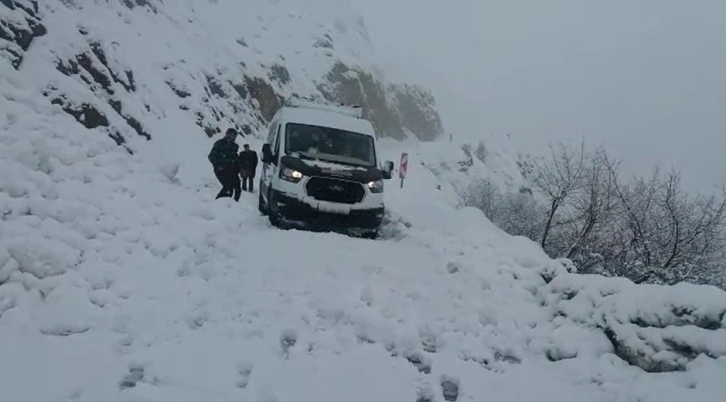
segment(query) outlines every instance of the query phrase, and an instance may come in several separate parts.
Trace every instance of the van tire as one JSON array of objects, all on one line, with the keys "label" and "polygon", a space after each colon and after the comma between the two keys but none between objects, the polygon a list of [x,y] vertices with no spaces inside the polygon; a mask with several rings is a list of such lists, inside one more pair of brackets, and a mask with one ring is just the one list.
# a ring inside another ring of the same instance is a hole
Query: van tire
[{"label": "van tire", "polygon": [[363,234],[362,238],[366,239],[375,240],[378,238],[379,234],[379,230],[375,230],[375,231],[368,232],[364,234]]},{"label": "van tire", "polygon": [[274,192],[271,188],[268,190],[267,203],[266,207],[268,217],[271,224],[276,227],[280,227],[280,220],[279,213],[275,207],[276,203],[274,199]]},{"label": "van tire", "polygon": [[258,209],[260,213],[264,216],[268,215],[268,211],[265,205],[264,204],[262,193],[258,193]]}]

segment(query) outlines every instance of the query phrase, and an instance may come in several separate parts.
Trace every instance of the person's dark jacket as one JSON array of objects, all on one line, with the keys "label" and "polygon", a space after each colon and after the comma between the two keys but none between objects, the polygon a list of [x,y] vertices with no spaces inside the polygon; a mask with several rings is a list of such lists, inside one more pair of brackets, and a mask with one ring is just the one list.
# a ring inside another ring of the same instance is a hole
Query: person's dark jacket
[{"label": "person's dark jacket", "polygon": [[253,177],[258,163],[258,157],[256,152],[252,150],[245,150],[240,153],[239,156],[240,170],[249,172]]},{"label": "person's dark jacket", "polygon": [[208,156],[209,160],[216,170],[227,168],[237,168],[238,164],[238,153],[239,145],[233,141],[228,140],[223,138],[215,142]]}]

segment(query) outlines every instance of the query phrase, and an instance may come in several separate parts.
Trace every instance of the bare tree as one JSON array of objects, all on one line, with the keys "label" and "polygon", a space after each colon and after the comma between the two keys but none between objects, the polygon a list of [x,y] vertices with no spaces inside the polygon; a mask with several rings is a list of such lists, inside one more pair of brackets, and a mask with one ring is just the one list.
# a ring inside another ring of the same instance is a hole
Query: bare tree
[{"label": "bare tree", "polygon": [[522,189],[518,192],[502,193],[489,180],[483,179],[471,183],[461,195],[465,204],[482,210],[487,218],[500,228],[510,234],[517,236],[524,236],[531,239],[540,236],[542,224],[542,207],[526,189]]},{"label": "bare tree", "polygon": [[548,206],[547,217],[541,234],[540,245],[546,250],[548,237],[553,227],[559,224],[556,219],[557,214],[567,201],[569,197],[582,188],[582,180],[584,173],[584,165],[585,153],[584,140],[577,151],[567,144],[560,143],[557,150],[550,145],[551,157],[543,162],[534,161],[534,174],[532,180],[536,190],[544,195]]},{"label": "bare tree", "polygon": [[610,158],[604,148],[599,147],[593,152],[588,155],[588,162],[584,170],[582,178],[582,190],[575,194],[572,203],[572,217],[569,222],[568,235],[568,248],[564,256],[569,259],[573,259],[576,254],[584,252],[587,254],[592,253],[590,243],[598,239],[593,239],[604,225],[608,224],[617,208],[617,197],[615,191],[616,184],[612,172],[617,170],[619,163]]},{"label": "bare tree", "polygon": [[498,201],[499,193],[494,185],[487,179],[479,179],[481,180],[476,180],[466,187],[462,194],[463,202],[468,206],[480,209],[485,215],[489,219],[496,224],[495,220],[497,217],[495,209],[499,206]]},{"label": "bare tree", "polygon": [[614,274],[628,277],[637,282],[647,282],[674,283],[689,279],[695,271],[715,270],[723,263],[722,253],[726,244],[724,240],[726,203],[726,192],[721,191],[721,196],[716,195],[691,197],[682,189],[680,172],[673,170],[663,176],[656,166],[650,178],[636,178],[631,185],[622,185],[616,179],[616,191],[623,213],[616,227],[626,234],[624,243],[608,264]]},{"label": "bare tree", "polygon": [[468,205],[480,208],[494,224],[510,234],[525,236],[539,243],[552,258],[564,257],[573,261],[580,272],[585,272],[627,277],[638,283],[646,282],[672,284],[683,281],[714,284],[726,288],[726,187],[707,196],[699,194],[693,195],[683,189],[680,171],[672,170],[664,174],[657,165],[649,176],[639,176],[626,180],[620,177],[619,162],[611,158],[602,146],[586,152],[583,142],[578,148],[561,143],[550,147],[551,152],[547,159],[528,162],[528,179],[532,181],[534,193],[520,192],[502,193],[486,181],[474,183],[466,193],[465,200]]}]

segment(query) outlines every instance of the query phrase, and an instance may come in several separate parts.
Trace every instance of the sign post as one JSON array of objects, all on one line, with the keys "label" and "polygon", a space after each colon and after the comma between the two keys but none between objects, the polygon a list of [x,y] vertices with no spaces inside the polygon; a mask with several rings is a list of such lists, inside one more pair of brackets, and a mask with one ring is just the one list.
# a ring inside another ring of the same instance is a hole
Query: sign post
[{"label": "sign post", "polygon": [[399,167],[399,176],[401,180],[401,182],[400,187],[403,188],[404,180],[406,176],[407,172],[408,160],[408,154],[404,152],[401,155],[401,159]]}]

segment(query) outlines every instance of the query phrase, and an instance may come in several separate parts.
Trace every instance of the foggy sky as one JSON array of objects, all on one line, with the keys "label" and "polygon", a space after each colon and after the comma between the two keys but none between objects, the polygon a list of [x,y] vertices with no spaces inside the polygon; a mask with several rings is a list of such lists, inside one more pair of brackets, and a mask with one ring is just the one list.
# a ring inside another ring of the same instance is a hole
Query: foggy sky
[{"label": "foggy sky", "polygon": [[545,151],[549,142],[583,136],[590,145],[602,143],[622,160],[627,173],[646,173],[659,160],[665,169],[673,165],[682,170],[685,183],[690,189],[709,191],[713,184],[726,178],[726,0],[697,0],[692,2],[671,0],[552,1],[518,0],[492,2],[481,0],[350,0],[363,16],[378,54],[391,63],[388,70],[429,87],[434,91],[448,129],[458,136],[481,137],[492,133],[511,134],[518,150]]}]

